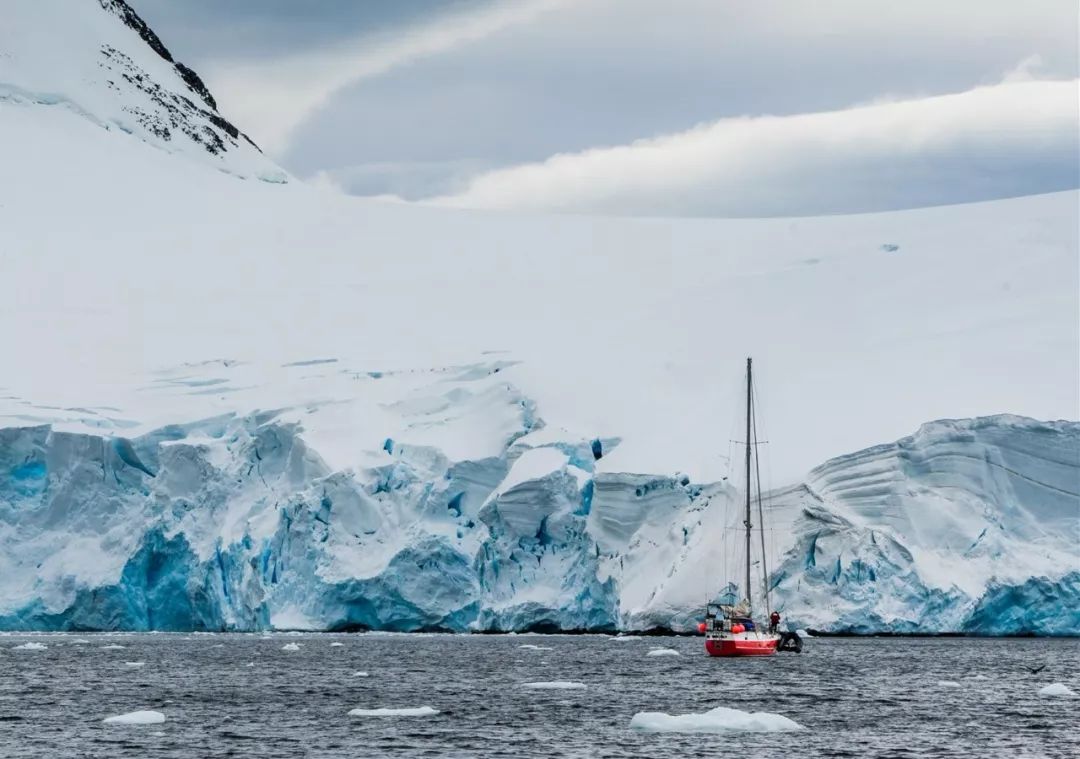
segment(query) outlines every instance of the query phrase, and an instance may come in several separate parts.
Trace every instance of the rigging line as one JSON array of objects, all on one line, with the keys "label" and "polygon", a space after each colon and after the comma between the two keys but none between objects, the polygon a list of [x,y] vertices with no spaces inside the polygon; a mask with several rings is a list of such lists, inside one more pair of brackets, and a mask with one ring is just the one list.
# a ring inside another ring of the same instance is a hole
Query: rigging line
[{"label": "rigging line", "polygon": [[[761,554],[763,590],[766,614],[771,616],[771,611],[769,595],[769,579],[766,558],[765,530],[764,525],[761,491],[760,455],[754,457],[755,469],[758,491],[757,496],[758,515],[762,555]],[[752,432],[755,440],[757,439],[757,409],[755,403],[751,407]]]},{"label": "rigging line", "polygon": [[752,526],[751,519],[751,469],[753,448],[751,444],[752,440],[752,359],[748,357],[746,365],[746,448],[745,455],[746,481],[745,504],[745,516],[744,525],[746,530],[745,541],[746,548],[745,587],[746,598],[751,611],[753,607],[752,590],[751,565]]},{"label": "rigging line", "polygon": [[[758,471],[759,505],[760,512],[760,499],[764,497],[765,506],[772,516],[771,524],[775,525],[776,521],[775,495],[772,486],[772,472],[771,457],[766,459],[766,471],[765,484],[769,485],[762,496],[760,465]],[[754,409],[755,435],[759,426],[764,435],[768,438],[768,429],[761,408],[760,398],[755,387],[754,398]],[[775,567],[780,565],[779,541],[776,533],[776,529],[774,525],[770,529],[770,548],[769,555]],[[765,536],[763,531],[763,561],[766,553]],[[769,581],[766,574],[766,587],[768,587]]]}]

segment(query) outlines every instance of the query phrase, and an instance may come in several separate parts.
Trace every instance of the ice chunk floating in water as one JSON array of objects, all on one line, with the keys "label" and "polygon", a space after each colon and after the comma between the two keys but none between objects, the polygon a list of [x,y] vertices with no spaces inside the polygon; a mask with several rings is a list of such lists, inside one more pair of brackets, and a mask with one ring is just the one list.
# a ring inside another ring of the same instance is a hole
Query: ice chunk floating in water
[{"label": "ice chunk floating in water", "polygon": [[353,709],[348,712],[349,716],[372,716],[376,717],[389,716],[407,716],[411,717],[422,716],[431,716],[441,713],[438,709],[433,708],[429,706],[423,706],[411,708],[401,708]]},{"label": "ice chunk floating in water", "polygon": [[355,677],[369,677],[369,673],[365,671],[358,671],[353,673],[354,678]]},{"label": "ice chunk floating in water", "polygon": [[28,642],[20,645],[14,646],[14,649],[19,650],[43,650],[48,649],[46,645],[36,642]]},{"label": "ice chunk floating in water", "polygon": [[700,733],[719,733],[732,731],[753,732],[781,732],[805,729],[793,720],[778,714],[764,712],[750,713],[735,709],[718,707],[703,713],[692,713],[680,715],[671,715],[661,712],[640,712],[634,715],[630,723],[631,728],[647,732]]},{"label": "ice chunk floating in water", "polygon": [[543,646],[532,644],[523,644],[517,647],[521,649],[535,650],[542,651],[548,651],[553,649],[551,647]]},{"label": "ice chunk floating in water", "polygon": [[338,642],[334,641],[336,642],[331,642],[330,645],[332,647],[343,647],[345,644],[341,642]]},{"label": "ice chunk floating in water", "polygon": [[1054,683],[1041,688],[1038,693],[1042,697],[1072,697],[1076,695],[1069,687],[1061,683]]},{"label": "ice chunk floating in water", "polygon": [[680,654],[677,650],[666,648],[651,649],[646,655],[652,657],[673,656],[679,656]]},{"label": "ice chunk floating in water", "polygon": [[283,645],[281,650],[286,651],[297,651],[300,649],[300,645],[296,643],[288,643]]},{"label": "ice chunk floating in water", "polygon": [[165,716],[162,712],[147,710],[141,710],[105,718],[103,722],[107,724],[124,724],[129,725],[160,724],[165,722]]},{"label": "ice chunk floating in water", "polygon": [[938,687],[945,688],[959,688],[960,684],[956,681],[942,680],[937,683]]},{"label": "ice chunk floating in water", "polygon": [[584,683],[569,681],[549,681],[547,682],[541,681],[539,682],[531,682],[523,683],[522,687],[534,689],[548,689],[557,690],[584,689],[587,687]]}]

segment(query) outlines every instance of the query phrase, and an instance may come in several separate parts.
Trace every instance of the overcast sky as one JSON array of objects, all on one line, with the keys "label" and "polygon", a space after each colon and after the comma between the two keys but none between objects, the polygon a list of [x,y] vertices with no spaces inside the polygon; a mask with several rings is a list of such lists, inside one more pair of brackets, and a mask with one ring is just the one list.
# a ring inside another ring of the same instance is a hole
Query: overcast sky
[{"label": "overcast sky", "polygon": [[979,0],[821,0],[408,0],[369,2],[341,0],[132,0],[177,57],[203,74],[224,111],[292,173],[359,195],[383,195],[448,205],[641,215],[737,216],[842,213],[968,201],[1073,188],[1080,184],[1077,4],[1074,0],[1027,0],[1022,3]]}]

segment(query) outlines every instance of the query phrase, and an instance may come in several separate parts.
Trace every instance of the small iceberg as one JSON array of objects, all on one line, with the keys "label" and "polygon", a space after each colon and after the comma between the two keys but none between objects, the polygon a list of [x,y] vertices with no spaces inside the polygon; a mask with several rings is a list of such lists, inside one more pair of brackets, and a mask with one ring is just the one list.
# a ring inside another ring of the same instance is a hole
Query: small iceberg
[{"label": "small iceberg", "polygon": [[349,716],[370,716],[374,717],[393,716],[404,716],[408,717],[427,716],[435,715],[440,713],[440,711],[429,706],[420,706],[422,707],[404,708],[351,709],[348,713]]},{"label": "small iceberg", "polygon": [[718,707],[706,712],[672,715],[661,712],[640,712],[634,715],[630,723],[630,728],[647,732],[674,733],[772,732],[796,731],[806,728],[790,719],[778,714],[763,712],[750,713],[730,708]]},{"label": "small iceberg", "polygon": [[137,711],[108,717],[103,720],[104,723],[109,724],[141,725],[150,724],[160,724],[165,722],[165,715],[159,711],[141,710]]},{"label": "small iceberg", "polygon": [[47,645],[40,643],[31,641],[29,642],[14,646],[14,650],[47,650]]},{"label": "small iceberg", "polygon": [[344,643],[335,641],[336,642],[331,642],[329,645],[332,647],[342,647],[345,645]]},{"label": "small iceberg", "polygon": [[1038,692],[1039,697],[1073,697],[1077,694],[1068,687],[1062,683],[1054,683],[1041,688]]},{"label": "small iceberg", "polygon": [[521,687],[533,689],[552,690],[557,690],[586,689],[587,687],[584,683],[569,681],[541,681],[539,682],[531,682],[523,683]]},{"label": "small iceberg", "polygon": [[130,661],[128,662],[124,662],[125,666],[135,668],[140,668],[146,665],[144,661]]},{"label": "small iceberg", "polygon": [[353,673],[354,678],[355,677],[369,677],[369,673],[365,671],[358,671]]},{"label": "small iceberg", "polygon": [[674,649],[666,648],[658,648],[650,650],[646,655],[652,657],[669,656],[680,656],[680,652]]},{"label": "small iceberg", "polygon": [[70,645],[81,645],[88,644],[91,642],[86,639],[76,639],[72,641],[71,640]]},{"label": "small iceberg", "polygon": [[957,688],[961,687],[959,683],[955,681],[945,680],[941,680],[937,682],[937,686],[941,688]]},{"label": "small iceberg", "polygon": [[804,638],[812,638],[815,637],[804,629],[796,629],[795,632],[799,637]]},{"label": "small iceberg", "polygon": [[611,641],[615,641],[622,642],[632,640],[642,640],[641,636],[629,635],[619,635],[614,637],[610,638]]},{"label": "small iceberg", "polygon": [[554,650],[550,647],[531,644],[523,644],[518,646],[518,648],[523,649],[543,651],[547,651]]},{"label": "small iceberg", "polygon": [[111,645],[106,645],[101,648],[104,650],[115,650],[124,649],[125,646],[117,644],[109,644]]},{"label": "small iceberg", "polygon": [[291,642],[283,645],[281,650],[286,651],[300,651],[300,644],[295,643]]}]

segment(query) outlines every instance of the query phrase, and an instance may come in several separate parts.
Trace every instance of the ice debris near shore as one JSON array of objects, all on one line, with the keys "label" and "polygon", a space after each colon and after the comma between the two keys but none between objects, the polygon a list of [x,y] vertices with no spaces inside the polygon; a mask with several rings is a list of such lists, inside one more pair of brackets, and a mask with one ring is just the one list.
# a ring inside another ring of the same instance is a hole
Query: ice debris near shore
[{"label": "ice debris near shore", "polygon": [[1038,693],[1039,697],[1075,697],[1075,692],[1067,686],[1062,683],[1053,683],[1040,689]]},{"label": "ice debris near shore", "polygon": [[541,690],[579,690],[586,689],[587,685],[581,682],[569,681],[538,681],[536,682],[530,682],[522,683],[521,687],[530,689]]},{"label": "ice debris near shore", "polygon": [[36,651],[41,650],[46,650],[49,646],[38,642],[31,641],[13,647],[14,650],[32,650]]},{"label": "ice debris near shore", "polygon": [[805,729],[802,725],[782,715],[765,712],[752,713],[724,707],[718,707],[703,713],[693,713],[674,715],[661,712],[640,712],[634,715],[630,723],[630,728],[646,732],[673,733],[775,732],[793,731]]},{"label": "ice debris near shore", "polygon": [[438,715],[441,711],[429,706],[419,706],[421,707],[399,708],[387,708],[365,709],[357,708],[353,709],[348,712],[348,716],[378,717],[395,716],[411,717]]},{"label": "ice debris near shore", "polygon": [[107,724],[137,725],[160,724],[165,722],[165,716],[162,712],[150,710],[141,710],[104,718],[103,722]]}]

